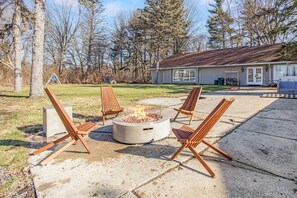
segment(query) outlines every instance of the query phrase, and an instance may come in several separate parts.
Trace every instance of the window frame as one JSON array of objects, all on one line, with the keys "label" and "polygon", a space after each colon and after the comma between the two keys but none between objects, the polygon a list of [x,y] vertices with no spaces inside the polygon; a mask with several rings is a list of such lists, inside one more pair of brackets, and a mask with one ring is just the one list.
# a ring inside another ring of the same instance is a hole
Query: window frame
[{"label": "window frame", "polygon": [[[172,81],[175,82],[191,83],[195,83],[197,79],[197,72],[195,68],[190,68],[186,69],[173,69],[172,77]],[[183,71],[182,73],[183,75],[181,76],[176,76],[175,73],[179,71]],[[194,71],[194,77],[191,77],[191,71]],[[184,75],[186,74],[187,74],[189,75]],[[186,80],[187,79],[189,80]]]},{"label": "window frame", "polygon": [[[292,80],[297,80],[297,64],[280,64],[278,65],[274,65],[273,68],[273,81],[278,81],[280,79],[285,80],[283,81]],[[292,74],[294,75],[289,75]]]}]

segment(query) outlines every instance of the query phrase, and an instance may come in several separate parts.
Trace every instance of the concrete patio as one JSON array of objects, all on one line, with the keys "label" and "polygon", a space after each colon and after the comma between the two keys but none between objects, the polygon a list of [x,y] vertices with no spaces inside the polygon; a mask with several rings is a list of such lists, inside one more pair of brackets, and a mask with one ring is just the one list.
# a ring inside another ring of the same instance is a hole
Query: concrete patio
[{"label": "concrete patio", "polygon": [[[114,141],[112,135],[111,120],[108,120],[108,124],[93,131],[86,139],[93,151],[91,155],[87,154],[80,144],[73,146],[44,167],[38,164],[50,152],[45,152],[38,156],[30,156],[29,161],[36,191],[38,197],[178,197],[182,196],[187,197],[297,197],[297,191],[297,132],[297,100],[291,99],[261,98],[260,96],[272,90],[240,90],[238,91],[221,91],[204,94],[197,106],[197,114],[206,117],[223,97],[235,97],[235,101],[207,137],[207,140],[225,151],[233,157],[234,161],[229,161],[201,145],[196,148],[214,171],[217,175],[213,180],[208,173],[190,151],[185,151],[177,157],[177,161],[169,161],[170,158],[180,146],[173,134],[163,140],[143,145],[125,145]],[[149,105],[160,105],[162,109],[162,114],[173,118],[176,112],[172,108],[181,106],[181,98],[156,98],[139,101],[140,104]],[[44,139],[36,135],[32,140],[32,147],[39,148],[43,143]],[[184,116],[171,124],[172,127],[179,127],[189,122]],[[202,121],[194,120],[191,127],[196,128]]]}]

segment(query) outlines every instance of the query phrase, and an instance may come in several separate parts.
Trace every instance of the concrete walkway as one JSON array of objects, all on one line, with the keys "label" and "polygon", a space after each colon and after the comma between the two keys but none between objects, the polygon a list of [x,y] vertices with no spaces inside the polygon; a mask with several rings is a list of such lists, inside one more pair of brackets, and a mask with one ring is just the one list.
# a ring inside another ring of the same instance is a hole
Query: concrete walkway
[{"label": "concrete walkway", "polygon": [[[233,157],[234,161],[228,161],[210,150],[205,150],[204,146],[198,146],[197,150],[203,153],[204,158],[217,175],[215,179],[210,178],[207,172],[188,150],[184,152],[174,161],[168,160],[171,156],[180,146],[172,134],[164,140],[144,145],[126,145],[118,143],[113,140],[110,126],[101,127],[90,134],[87,141],[94,152],[90,155],[85,153],[84,149],[79,145],[73,146],[46,166],[42,167],[38,164],[41,159],[49,153],[38,156],[31,156],[28,161],[32,166],[31,171],[34,176],[34,183],[38,197],[172,197],[229,197],[296,197],[297,193],[297,151],[297,135],[296,131],[297,107],[297,100],[289,99],[261,98],[262,90],[248,91],[242,92],[215,92],[204,95],[206,97],[200,100],[197,109],[197,114],[206,117],[223,97],[235,96],[236,100],[207,137],[208,141],[223,149]],[[167,116],[174,117],[175,113],[171,108],[180,106],[180,99],[172,100],[170,104],[158,99],[150,100],[155,102],[159,100],[163,103],[162,114]],[[172,127],[179,127],[188,122],[184,117],[172,123]],[[35,146],[39,147],[41,143],[39,139],[34,138]],[[191,127],[196,127],[201,121],[195,120]],[[139,101],[145,105],[148,101]]]}]

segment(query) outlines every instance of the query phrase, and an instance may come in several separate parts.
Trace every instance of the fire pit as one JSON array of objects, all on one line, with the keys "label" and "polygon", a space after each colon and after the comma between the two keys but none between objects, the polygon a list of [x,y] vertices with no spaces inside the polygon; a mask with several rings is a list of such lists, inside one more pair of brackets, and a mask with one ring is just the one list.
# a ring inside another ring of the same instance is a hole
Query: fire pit
[{"label": "fire pit", "polygon": [[143,111],[135,111],[135,113],[121,117],[116,117],[118,118],[113,119],[113,138],[118,141],[123,143],[130,144],[138,144],[147,143],[162,139],[168,136],[170,132],[170,122],[169,118],[167,118],[158,113],[146,113]]}]

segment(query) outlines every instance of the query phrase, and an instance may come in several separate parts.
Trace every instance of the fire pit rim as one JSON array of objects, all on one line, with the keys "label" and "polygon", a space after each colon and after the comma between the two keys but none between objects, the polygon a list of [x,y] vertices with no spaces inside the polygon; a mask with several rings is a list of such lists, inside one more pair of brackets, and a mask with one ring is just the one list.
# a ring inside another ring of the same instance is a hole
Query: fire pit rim
[{"label": "fire pit rim", "polygon": [[118,124],[125,126],[139,126],[148,125],[152,124],[151,125],[159,123],[164,121],[170,118],[167,117],[162,115],[160,115],[161,117],[159,120],[150,122],[136,123],[134,123],[126,122],[122,119],[128,116],[121,116],[114,118],[112,122],[114,123],[115,121],[117,125]]}]

